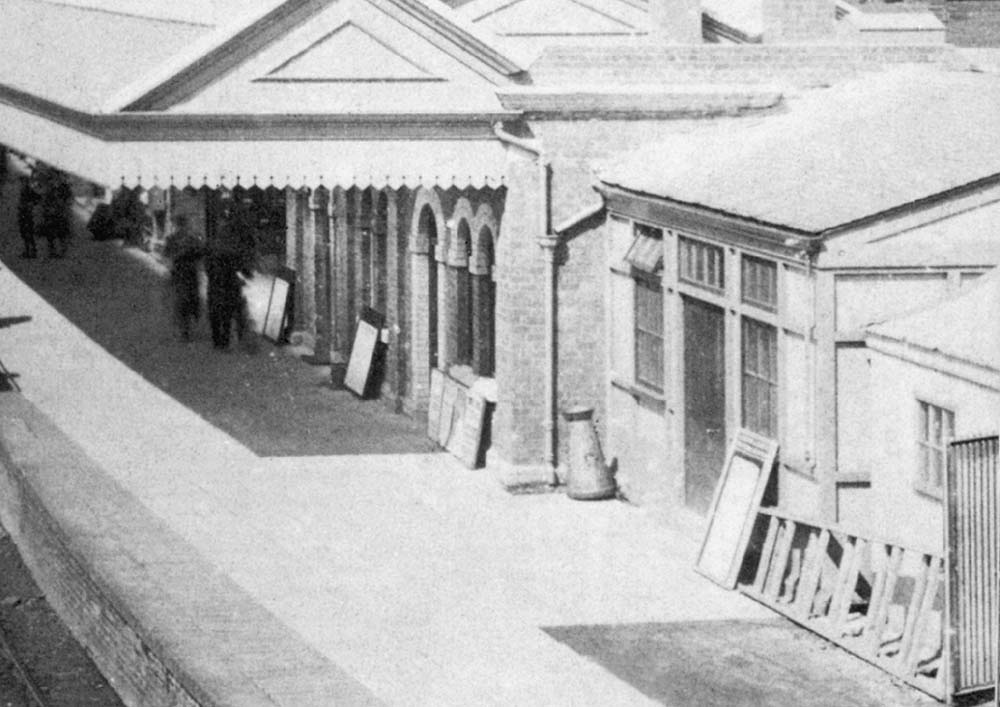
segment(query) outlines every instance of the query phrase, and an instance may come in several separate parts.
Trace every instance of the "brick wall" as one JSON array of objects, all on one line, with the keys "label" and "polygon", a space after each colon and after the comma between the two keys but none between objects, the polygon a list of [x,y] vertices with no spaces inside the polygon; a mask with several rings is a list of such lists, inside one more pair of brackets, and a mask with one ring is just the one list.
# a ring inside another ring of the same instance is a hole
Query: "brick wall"
[{"label": "brick wall", "polygon": [[0,444],[0,516],[13,537],[27,565],[53,608],[87,650],[126,705],[170,704],[179,707],[199,707],[199,703],[179,682],[150,647],[133,628],[135,620],[113,602],[108,592],[72,549],[73,541],[52,518],[27,479],[6,451],[7,444]]},{"label": "brick wall", "polygon": [[0,396],[0,519],[13,538],[35,580],[49,602],[128,706],[214,707],[218,705],[257,705],[261,707],[290,707],[305,704],[379,704],[365,687],[308,645],[195,550],[96,465],[23,397],[11,394]]},{"label": "brick wall", "polygon": [[947,42],[961,47],[1000,47],[1000,3],[995,0],[951,0],[945,3],[946,13],[945,21]]},{"label": "brick wall", "polygon": [[793,43],[828,38],[833,34],[835,27],[834,4],[832,0],[762,0],[763,28],[763,42],[768,43]]},{"label": "brick wall", "polygon": [[547,50],[531,67],[531,76],[536,85],[590,84],[623,86],[645,84],[762,84],[779,82],[801,87],[824,85],[851,77],[863,72],[881,70],[894,64],[913,63],[953,65],[961,62],[952,48],[944,45],[860,45],[840,44],[818,45],[708,45],[697,46],[606,46],[554,47]]},{"label": "brick wall", "polygon": [[545,371],[545,314],[544,287],[545,267],[540,246],[535,242],[539,234],[540,182],[535,161],[525,158],[511,160],[508,171],[508,188],[504,215],[496,250],[497,291],[496,312],[496,374],[499,398],[493,425],[493,449],[491,453],[507,464],[529,467],[541,466],[544,461],[544,399],[546,382]]}]

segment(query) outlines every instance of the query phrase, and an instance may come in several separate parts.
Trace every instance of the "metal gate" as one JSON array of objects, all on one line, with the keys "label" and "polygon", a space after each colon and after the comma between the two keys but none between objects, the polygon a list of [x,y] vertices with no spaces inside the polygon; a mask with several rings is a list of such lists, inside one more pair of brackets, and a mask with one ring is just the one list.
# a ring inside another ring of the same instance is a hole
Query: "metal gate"
[{"label": "metal gate", "polygon": [[946,624],[950,638],[949,648],[948,697],[993,688],[997,674],[998,587],[997,578],[997,472],[998,436],[983,438],[955,441],[950,445],[947,479],[946,530],[947,576]]}]

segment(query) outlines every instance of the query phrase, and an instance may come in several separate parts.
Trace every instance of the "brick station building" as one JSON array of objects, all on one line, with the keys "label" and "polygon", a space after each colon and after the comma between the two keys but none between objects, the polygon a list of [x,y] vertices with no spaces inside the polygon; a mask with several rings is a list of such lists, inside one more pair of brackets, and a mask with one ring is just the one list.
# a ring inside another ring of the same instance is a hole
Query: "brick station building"
[{"label": "brick station building", "polygon": [[939,27],[893,35],[891,42],[838,14],[829,0],[749,2],[741,15],[687,0],[548,4],[539,0],[504,4],[478,0],[452,8],[432,0],[278,0],[220,5],[219,21],[204,10],[160,9],[129,15],[109,0],[3,0],[5,21],[0,33],[0,143],[116,191],[142,193],[166,230],[171,212],[187,212],[210,238],[220,198],[247,199],[269,215],[275,259],[296,271],[295,334],[336,369],[348,359],[357,312],[368,305],[386,314],[387,364],[380,397],[400,412],[421,417],[428,409],[431,370],[442,370],[468,388],[485,380],[497,399],[486,462],[506,483],[552,479],[568,442],[558,411],[573,404],[593,405],[604,415],[608,343],[603,200],[594,189],[593,164],[638,144],[684,133],[705,122],[735,125],[749,115],[784,111],[787,97],[901,63],[965,66],[968,62],[943,42]]}]

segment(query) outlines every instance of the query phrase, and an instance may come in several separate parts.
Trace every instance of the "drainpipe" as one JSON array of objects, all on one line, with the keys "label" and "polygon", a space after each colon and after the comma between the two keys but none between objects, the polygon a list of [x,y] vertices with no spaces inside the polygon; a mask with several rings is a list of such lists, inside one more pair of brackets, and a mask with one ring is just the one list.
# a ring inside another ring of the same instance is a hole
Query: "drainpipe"
[{"label": "drainpipe", "polygon": [[549,171],[550,163],[537,141],[517,137],[507,132],[498,123],[493,126],[494,135],[503,142],[535,155],[538,172],[539,192],[539,203],[536,241],[541,248],[546,271],[544,280],[545,376],[544,406],[545,410],[542,424],[544,432],[544,462],[555,478],[557,441],[556,410],[556,257],[557,235],[550,231]]}]

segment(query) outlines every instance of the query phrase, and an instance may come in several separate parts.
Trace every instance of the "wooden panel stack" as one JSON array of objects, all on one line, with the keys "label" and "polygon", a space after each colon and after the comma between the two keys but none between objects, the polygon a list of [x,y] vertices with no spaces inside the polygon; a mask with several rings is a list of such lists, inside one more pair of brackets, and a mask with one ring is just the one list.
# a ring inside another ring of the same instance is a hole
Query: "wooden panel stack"
[{"label": "wooden panel stack", "polygon": [[741,591],[809,629],[938,699],[945,699],[943,558],[939,555],[853,534],[835,526],[825,526],[769,508],[760,508],[757,519],[757,537],[763,537],[753,579],[739,585]]}]

